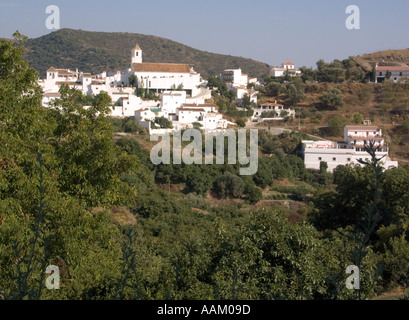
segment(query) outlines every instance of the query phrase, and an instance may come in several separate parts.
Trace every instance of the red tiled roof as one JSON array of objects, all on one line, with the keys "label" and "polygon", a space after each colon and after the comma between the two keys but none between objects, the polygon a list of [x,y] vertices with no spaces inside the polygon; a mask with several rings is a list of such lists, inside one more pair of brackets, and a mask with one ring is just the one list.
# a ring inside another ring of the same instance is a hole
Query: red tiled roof
[{"label": "red tiled roof", "polygon": [[284,65],[293,65],[295,64],[289,61],[287,61],[282,64]]},{"label": "red tiled roof", "polygon": [[82,85],[78,82],[72,81],[57,81],[56,84],[57,85],[67,84],[70,85]]},{"label": "red tiled roof", "polygon": [[183,103],[182,105],[183,107],[194,108],[212,107],[214,107],[214,105],[212,104],[193,104]]},{"label": "red tiled roof", "polygon": [[409,66],[398,67],[394,66],[378,66],[377,68],[376,66],[376,71],[391,71],[389,72],[396,71],[409,71]]},{"label": "red tiled roof", "polygon": [[181,64],[161,63],[134,63],[133,66],[135,72],[153,72],[174,73],[190,73],[190,69],[189,65],[185,64]]},{"label": "red tiled roof", "polygon": [[380,128],[377,126],[366,126],[348,125],[345,127],[349,130],[364,131],[371,130],[369,131],[377,130]]},{"label": "red tiled roof", "polygon": [[190,111],[201,112],[205,112],[205,110],[201,108],[177,108],[178,110],[183,111]]},{"label": "red tiled roof", "polygon": [[377,137],[369,136],[365,137],[359,136],[354,136],[350,135],[352,136],[347,136],[349,137],[356,140],[363,140],[361,141],[366,140],[384,140],[384,138],[382,137]]},{"label": "red tiled roof", "polygon": [[276,103],[265,103],[261,104],[261,106],[283,106],[283,105]]}]

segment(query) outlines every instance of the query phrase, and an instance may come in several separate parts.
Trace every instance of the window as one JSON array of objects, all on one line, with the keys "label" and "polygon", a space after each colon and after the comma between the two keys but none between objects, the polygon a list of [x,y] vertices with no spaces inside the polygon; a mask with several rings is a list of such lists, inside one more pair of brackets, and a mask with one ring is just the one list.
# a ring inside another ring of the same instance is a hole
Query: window
[{"label": "window", "polygon": [[336,161],[336,159],[337,158],[333,157],[333,161]]},{"label": "window", "polygon": [[347,158],[347,161],[350,162],[351,160],[351,158]]},{"label": "window", "polygon": [[381,71],[379,74],[379,76],[382,76],[383,75]]},{"label": "window", "polygon": [[400,76],[403,76],[403,72],[400,72]]},{"label": "window", "polygon": [[320,157],[319,156],[318,161],[322,161],[322,157]]}]

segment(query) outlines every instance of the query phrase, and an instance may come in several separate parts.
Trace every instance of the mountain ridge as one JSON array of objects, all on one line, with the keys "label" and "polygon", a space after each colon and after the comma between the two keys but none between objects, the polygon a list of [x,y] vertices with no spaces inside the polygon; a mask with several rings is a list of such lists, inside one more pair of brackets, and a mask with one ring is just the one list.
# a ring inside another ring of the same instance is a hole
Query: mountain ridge
[{"label": "mountain ridge", "polygon": [[252,59],[213,53],[196,49],[174,41],[157,36],[134,33],[118,32],[109,33],[105,32],[86,31],[70,29],[62,29],[37,38],[29,39],[26,44],[26,51],[25,56],[33,67],[39,71],[40,75],[44,76],[47,69],[52,66],[62,68],[78,69],[95,74],[105,71],[114,72],[130,68],[131,60],[131,50],[137,42],[143,50],[143,62],[170,63],[185,63],[191,66],[205,78],[222,73],[225,68],[240,68],[251,77],[262,79],[269,74],[269,65]]}]

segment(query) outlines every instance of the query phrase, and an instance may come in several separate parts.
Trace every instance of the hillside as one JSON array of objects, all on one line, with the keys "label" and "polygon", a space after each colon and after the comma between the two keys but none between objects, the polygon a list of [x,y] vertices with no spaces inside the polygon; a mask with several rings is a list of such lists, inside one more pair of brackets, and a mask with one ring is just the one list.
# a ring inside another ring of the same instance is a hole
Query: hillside
[{"label": "hillside", "polygon": [[130,52],[137,42],[142,49],[144,62],[154,62],[185,63],[191,66],[205,78],[211,75],[220,74],[224,69],[241,67],[244,73],[248,73],[252,77],[262,78],[268,74],[269,65],[250,59],[212,53],[198,50],[164,38],[147,35],[127,33],[115,33],[95,32],[67,29],[62,29],[41,37],[28,40],[26,56],[32,66],[36,68],[43,77],[47,69],[52,66],[62,68],[79,69],[85,72],[96,73],[123,70],[130,67]]},{"label": "hillside", "polygon": [[380,51],[368,54],[366,54],[354,57],[353,58],[366,72],[371,71],[374,65],[377,63],[382,66],[382,65],[395,66],[409,66],[409,49],[403,49],[401,50],[390,50]]}]

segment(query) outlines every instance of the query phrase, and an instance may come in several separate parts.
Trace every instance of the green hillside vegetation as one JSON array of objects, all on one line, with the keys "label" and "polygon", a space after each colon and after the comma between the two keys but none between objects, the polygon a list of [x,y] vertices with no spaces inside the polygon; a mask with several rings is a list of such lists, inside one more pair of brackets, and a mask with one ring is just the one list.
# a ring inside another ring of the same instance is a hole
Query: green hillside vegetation
[{"label": "green hillside vegetation", "polygon": [[185,63],[191,66],[205,78],[222,73],[224,69],[241,67],[244,72],[261,79],[268,74],[269,68],[266,64],[250,59],[201,51],[170,40],[154,36],[128,33],[115,33],[95,32],[67,29],[61,29],[38,38],[30,39],[27,43],[27,52],[25,56],[31,65],[44,77],[47,69],[52,66],[60,68],[69,68],[73,70],[78,67],[81,71],[96,74],[104,71],[113,72],[130,68],[131,50],[137,42],[143,49],[143,62],[178,63]]},{"label": "green hillside vegetation", "polygon": [[[111,119],[107,116],[109,99],[103,93],[93,98],[91,108],[85,109],[81,92],[62,86],[60,98],[51,109],[41,107],[41,93],[37,83],[38,73],[23,60],[22,42],[0,41],[0,188],[0,299],[12,300],[31,299],[65,299],[69,300],[138,299],[174,300],[203,299],[255,299],[322,300],[369,299],[399,287],[403,298],[409,275],[409,170],[402,167],[384,172],[369,150],[372,160],[363,167],[341,166],[332,174],[326,172],[324,162],[320,170],[307,170],[297,153],[300,140],[307,138],[304,133],[291,132],[273,136],[263,130],[259,131],[259,170],[254,176],[238,176],[239,165],[153,165],[148,154],[153,144],[146,133],[128,119]],[[361,271],[360,292],[345,288],[346,268],[350,265],[358,265]],[[49,264],[60,268],[61,284],[60,290],[45,289],[46,268]],[[307,101],[309,88],[293,82],[288,101],[305,91]],[[127,131],[135,133],[124,138],[115,137],[115,131]],[[330,86],[317,89],[317,104],[324,92],[330,90]],[[396,90],[382,87],[387,100]],[[335,112],[346,105],[335,104],[329,112]],[[346,101],[345,90],[335,83]],[[405,122],[400,130],[408,130]],[[310,110],[316,120],[316,111]]]}]

